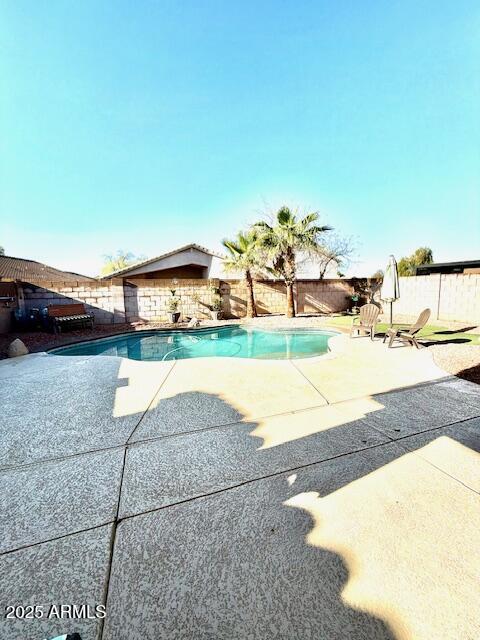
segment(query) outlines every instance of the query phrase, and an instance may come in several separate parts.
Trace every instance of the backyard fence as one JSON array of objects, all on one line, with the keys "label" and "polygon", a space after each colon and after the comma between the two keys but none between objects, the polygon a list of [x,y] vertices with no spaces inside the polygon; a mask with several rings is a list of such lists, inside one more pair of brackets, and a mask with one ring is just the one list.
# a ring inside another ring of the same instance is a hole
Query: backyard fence
[{"label": "backyard fence", "polygon": [[[113,279],[108,281],[48,282],[37,284],[23,284],[22,306],[28,309],[75,302],[84,302],[88,311],[92,311],[98,324],[105,324],[143,321],[161,321],[167,319],[168,302],[173,290],[179,301],[179,309],[184,317],[210,318],[210,306],[214,289],[221,295],[224,317],[239,318],[246,315],[247,290],[245,283],[239,280],[199,279],[144,279],[127,280]],[[330,313],[348,309],[349,297],[355,291],[351,280],[300,280],[295,284],[298,313]],[[254,289],[258,312],[264,314],[285,312],[286,294],[284,282],[263,280],[255,282]]]},{"label": "backyard fence", "polygon": [[427,276],[405,277],[400,278],[400,298],[393,306],[394,314],[415,316],[424,308],[429,307],[432,312],[432,319],[470,323],[474,325],[480,324],[480,274],[432,274]]},{"label": "backyard fence", "polygon": [[[142,279],[130,280],[112,279],[103,281],[52,282],[37,284],[24,284],[19,291],[20,305],[27,309],[61,303],[83,302],[99,324],[166,320],[168,303],[172,289],[180,300],[179,309],[184,317],[196,316],[203,319],[210,316],[209,306],[212,300],[212,287],[221,294],[224,317],[243,317],[246,313],[247,288],[243,280],[193,279],[164,280]],[[426,306],[432,309],[432,319],[457,321],[475,324],[480,324],[480,274],[435,274],[435,275],[400,278],[400,298],[394,305],[394,315],[415,316]],[[326,280],[298,280],[294,288],[298,313],[328,313],[344,311],[349,305],[349,298],[364,280],[352,279],[330,279]],[[254,290],[258,310],[261,314],[285,312],[286,295],[284,282],[270,280],[255,281]]]}]

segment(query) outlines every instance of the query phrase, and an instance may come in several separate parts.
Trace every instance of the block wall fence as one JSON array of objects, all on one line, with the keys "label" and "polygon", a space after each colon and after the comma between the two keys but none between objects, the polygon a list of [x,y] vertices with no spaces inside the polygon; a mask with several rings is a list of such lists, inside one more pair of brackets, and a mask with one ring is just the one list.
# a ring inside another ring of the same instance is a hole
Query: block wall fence
[{"label": "block wall fence", "polygon": [[432,319],[464,322],[480,325],[480,274],[431,274],[433,275],[400,278],[400,298],[393,306],[394,314],[416,315],[424,308],[429,307],[432,312]]},{"label": "block wall fence", "polygon": [[[224,317],[240,318],[246,315],[247,290],[244,282],[239,280],[199,279],[158,280],[152,279],[124,281],[112,279],[108,281],[46,282],[39,284],[24,284],[20,304],[26,309],[83,301],[88,311],[92,311],[98,324],[108,324],[141,321],[162,321],[167,319],[167,305],[173,289],[180,300],[179,309],[185,317],[210,318],[209,306],[212,300],[212,288],[218,289],[222,298]],[[326,313],[345,310],[348,306],[348,296],[353,293],[353,287],[350,280],[299,280],[295,287],[298,313]],[[254,291],[259,313],[284,313],[286,300],[285,285],[281,282],[264,280],[255,283]]]},{"label": "block wall fence", "polygon": [[95,281],[89,280],[74,282],[43,282],[39,284],[23,284],[21,293],[19,290],[19,306],[26,309],[37,308],[43,308],[49,305],[69,304],[76,302],[83,302],[86,306],[87,310],[93,312],[97,323],[102,324],[125,323],[125,306],[122,280],[111,280],[107,281]]},{"label": "block wall fence", "polygon": [[[209,305],[212,299],[212,286],[220,290],[225,317],[243,317],[246,312],[247,290],[243,281],[235,280],[201,279],[159,280],[131,280],[112,279],[107,281],[49,282],[38,284],[25,284],[19,297],[20,305],[27,309],[37,307],[41,308],[51,304],[64,304],[81,301],[94,313],[97,324],[108,324],[141,321],[161,321],[167,319],[167,304],[173,288],[180,299],[179,309],[185,317],[210,318]],[[452,274],[400,278],[400,299],[394,305],[394,315],[416,316],[427,305],[432,311],[432,319],[449,320],[480,324],[480,274]],[[298,313],[329,313],[342,311],[348,308],[348,297],[354,293],[354,281],[345,279],[299,280],[294,287]],[[283,282],[264,280],[256,282],[254,290],[259,313],[284,313],[286,298]]]}]

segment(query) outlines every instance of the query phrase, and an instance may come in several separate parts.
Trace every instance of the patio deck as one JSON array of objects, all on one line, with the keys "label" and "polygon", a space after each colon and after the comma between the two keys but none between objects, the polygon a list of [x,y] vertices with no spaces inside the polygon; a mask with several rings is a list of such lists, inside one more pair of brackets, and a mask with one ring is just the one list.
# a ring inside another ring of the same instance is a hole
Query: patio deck
[{"label": "patio deck", "polygon": [[0,589],[3,610],[8,605],[86,604],[107,606],[106,620],[1,620],[0,638],[40,640],[76,630],[83,640],[269,639],[280,638],[460,640],[479,637],[480,521],[480,387],[438,370],[427,350],[387,349],[380,342],[339,336],[331,340],[333,353],[322,358],[291,361],[204,359],[169,362],[139,362],[108,357],[65,357],[36,354],[0,363],[0,393],[3,410],[0,438]]}]

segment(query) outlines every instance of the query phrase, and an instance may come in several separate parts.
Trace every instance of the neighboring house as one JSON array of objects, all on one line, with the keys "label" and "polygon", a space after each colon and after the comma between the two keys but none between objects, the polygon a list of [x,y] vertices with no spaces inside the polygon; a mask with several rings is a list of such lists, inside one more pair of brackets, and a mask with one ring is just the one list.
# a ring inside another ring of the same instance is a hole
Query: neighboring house
[{"label": "neighboring house", "polygon": [[470,260],[468,261],[426,264],[416,267],[416,276],[435,274],[480,274],[480,260]]},{"label": "neighboring house", "polygon": [[17,282],[36,283],[42,281],[61,281],[63,282],[87,280],[94,280],[94,278],[71,272],[63,271],[36,261],[4,255],[0,255],[0,282]]},{"label": "neighboring house", "polygon": [[114,272],[101,279],[119,278],[131,280],[140,279],[203,279],[233,277],[225,273],[223,269],[223,256],[193,243]]},{"label": "neighboring house", "polygon": [[23,308],[24,302],[23,289],[24,285],[36,285],[40,286],[44,283],[51,282],[76,283],[80,281],[94,281],[94,279],[80,274],[63,271],[36,261],[9,256],[0,255],[0,333],[8,331],[11,325],[12,313],[18,307]]}]

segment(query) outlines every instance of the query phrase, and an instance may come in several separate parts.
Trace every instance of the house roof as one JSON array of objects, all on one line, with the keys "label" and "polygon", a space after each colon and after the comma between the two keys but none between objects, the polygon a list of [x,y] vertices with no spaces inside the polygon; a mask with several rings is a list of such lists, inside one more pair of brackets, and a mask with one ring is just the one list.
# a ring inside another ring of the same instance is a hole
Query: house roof
[{"label": "house roof", "polygon": [[127,274],[131,271],[150,264],[162,259],[163,259],[190,249],[195,249],[206,254],[221,258],[225,257],[220,254],[194,243],[190,243],[174,250],[168,252],[146,260],[138,262],[129,266],[111,273],[101,278],[106,279]]},{"label": "house roof", "polygon": [[51,281],[71,282],[85,280],[94,280],[94,279],[77,273],[62,271],[55,268],[33,260],[26,259],[9,256],[0,255],[0,279],[7,280],[14,280],[24,282]]},{"label": "house roof", "polygon": [[417,275],[423,275],[431,273],[438,273],[443,271],[458,272],[464,271],[462,269],[480,268],[480,260],[465,260],[465,261],[433,263],[419,265],[416,269]]}]

